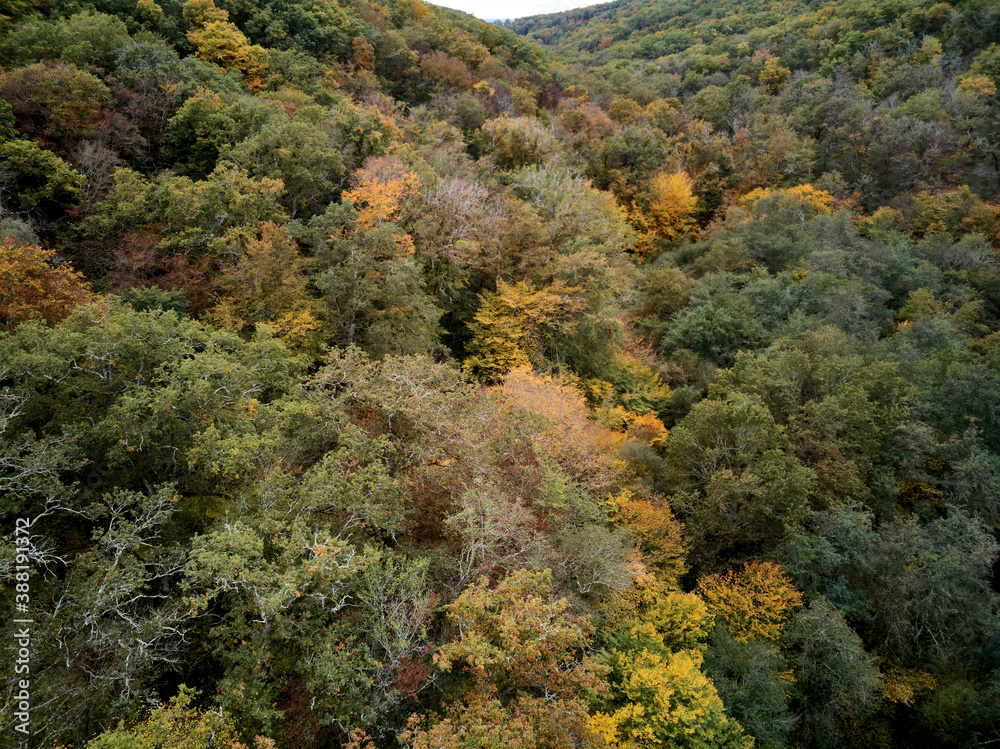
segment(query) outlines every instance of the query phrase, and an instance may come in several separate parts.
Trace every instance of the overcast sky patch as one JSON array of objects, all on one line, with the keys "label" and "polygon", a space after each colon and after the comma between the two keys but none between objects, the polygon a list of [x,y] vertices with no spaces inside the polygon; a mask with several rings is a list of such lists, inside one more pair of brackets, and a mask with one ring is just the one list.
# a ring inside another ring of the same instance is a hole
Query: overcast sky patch
[{"label": "overcast sky patch", "polygon": [[507,0],[503,2],[496,0],[448,0],[444,2],[435,2],[435,4],[469,13],[485,20],[509,19],[533,15],[554,13],[587,6],[600,4],[591,0]]}]

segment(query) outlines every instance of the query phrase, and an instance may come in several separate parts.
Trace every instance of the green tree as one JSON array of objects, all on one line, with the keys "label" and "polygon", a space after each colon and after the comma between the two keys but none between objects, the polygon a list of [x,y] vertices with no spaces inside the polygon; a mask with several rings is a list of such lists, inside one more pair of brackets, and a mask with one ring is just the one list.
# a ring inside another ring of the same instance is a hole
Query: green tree
[{"label": "green tree", "polygon": [[711,566],[722,557],[765,549],[783,538],[803,521],[808,513],[807,494],[815,474],[796,459],[785,431],[757,399],[734,393],[722,400],[705,400],[695,405],[690,412],[671,432],[667,445],[668,479],[676,491],[670,503],[687,527],[693,562],[696,566]]},{"label": "green tree", "polygon": [[82,198],[86,179],[83,175],[75,171],[57,155],[41,148],[32,141],[22,140],[8,140],[0,143],[0,164],[3,168],[0,185],[0,205],[5,204],[7,208],[13,201],[15,210],[25,211],[63,208],[66,202],[74,202]]},{"label": "green tree", "polygon": [[256,236],[261,224],[267,222],[282,223],[288,218],[280,202],[284,184],[279,180],[268,178],[254,179],[239,167],[229,162],[221,162],[206,179],[196,182],[187,177],[175,177],[164,182],[157,196],[165,237],[159,246],[162,250],[187,253],[194,258],[207,255],[239,259],[249,241]]},{"label": "green tree", "polygon": [[792,186],[806,182],[811,173],[816,149],[810,138],[801,138],[790,125],[787,119],[779,115],[769,115],[761,112],[749,116],[738,125],[734,140],[735,160],[734,167],[746,188]]},{"label": "green tree", "polygon": [[334,340],[343,345],[357,343],[374,354],[427,352],[433,344],[441,311],[424,289],[419,270],[412,256],[412,243],[390,223],[370,230],[359,225],[359,212],[348,203],[329,206],[325,213],[315,217],[298,233],[313,250],[319,271],[314,281],[328,305]]},{"label": "green tree", "polygon": [[300,211],[315,212],[313,206],[321,204],[333,193],[345,171],[340,155],[333,147],[329,133],[300,116],[292,121],[277,119],[264,125],[255,133],[228,151],[228,158],[256,177],[280,180],[284,187],[285,203],[290,217],[294,219]]},{"label": "green tree", "polygon": [[881,701],[883,681],[873,656],[866,652],[858,635],[853,632],[841,613],[823,598],[817,598],[795,615],[786,633],[786,643],[792,650],[791,662],[794,668],[795,684],[793,691],[795,705],[802,714],[802,721],[795,734],[819,747],[840,746],[847,733],[857,730],[859,723],[876,709]]},{"label": "green tree", "polygon": [[174,160],[179,174],[201,179],[216,168],[221,155],[241,143],[266,130],[272,121],[280,123],[286,118],[277,103],[240,93],[219,93],[210,89],[203,89],[185,100],[166,124],[163,140],[163,154]]},{"label": "green tree", "polygon": [[84,138],[93,136],[101,122],[104,108],[110,103],[110,92],[100,79],[73,66],[61,62],[47,61],[11,71],[0,84],[0,94],[11,106],[19,132],[45,148],[52,149],[64,157]]},{"label": "green tree", "polygon": [[789,692],[794,683],[795,675],[778,643],[758,639],[740,643],[732,638],[724,624],[719,624],[713,631],[710,646],[706,653],[705,672],[712,680],[726,708],[727,714],[737,721],[755,741],[754,745],[767,749],[779,749],[787,745],[788,738],[798,721],[789,704]]},{"label": "green tree", "polygon": [[327,689],[343,688],[356,699],[366,666],[365,653],[354,647],[332,649],[341,639],[328,628],[349,600],[350,579],[365,562],[365,557],[321,529],[312,527],[305,516],[286,521],[259,513],[243,522],[235,521],[193,539],[183,583],[188,617],[208,617],[210,608],[220,607],[220,615],[206,619],[205,648],[225,666],[225,676],[219,681],[220,703],[226,710],[237,711],[255,725],[270,726],[283,716],[276,706],[277,691],[282,688],[287,659],[313,635],[313,646],[321,648],[319,658],[303,663],[305,669],[317,669],[330,682]]}]

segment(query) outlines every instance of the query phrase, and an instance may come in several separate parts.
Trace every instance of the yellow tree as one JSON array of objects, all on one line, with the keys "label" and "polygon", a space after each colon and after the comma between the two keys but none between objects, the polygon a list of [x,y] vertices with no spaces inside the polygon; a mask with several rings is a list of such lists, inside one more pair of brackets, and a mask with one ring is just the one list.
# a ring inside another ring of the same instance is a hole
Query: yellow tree
[{"label": "yellow tree", "polygon": [[763,71],[759,75],[759,80],[768,90],[771,94],[777,94],[784,89],[791,74],[791,70],[787,67],[781,65],[778,58],[772,58],[766,61]]},{"label": "yellow tree", "polygon": [[485,292],[480,297],[480,307],[469,327],[473,335],[468,347],[469,354],[462,367],[487,381],[496,381],[516,367],[526,365],[530,361],[543,359],[546,340],[573,332],[575,315],[582,311],[586,303],[579,289],[558,281],[538,290],[526,281],[509,284],[501,280],[497,285],[497,293]]},{"label": "yellow tree", "polygon": [[611,638],[605,660],[611,670],[607,678],[612,689],[589,721],[591,729],[603,737],[608,746],[629,749],[671,747],[695,749],[749,749],[754,743],[737,722],[729,718],[711,680],[702,671],[702,654],[713,625],[711,614],[703,601],[693,594],[653,592],[640,610],[640,620],[625,626],[617,636]]},{"label": "yellow tree", "polygon": [[739,572],[731,570],[722,575],[715,574],[702,577],[698,584],[699,591],[716,615],[725,620],[734,639],[743,643],[757,637],[777,640],[792,610],[802,605],[801,593],[796,589],[780,564],[756,561],[748,563]]},{"label": "yellow tree", "polygon": [[[803,222],[818,215],[832,215],[835,201],[834,197],[829,192],[817,189],[808,183],[789,188],[755,188],[738,199],[738,204],[754,210],[756,214],[777,209],[793,210],[793,216],[796,212],[798,220]],[[759,208],[757,204],[766,201]]]},{"label": "yellow tree", "polygon": [[613,520],[628,527],[632,531],[647,562],[653,566],[662,582],[671,587],[677,586],[677,581],[686,571],[682,541],[681,528],[666,502],[657,498],[638,495],[629,489],[624,490],[610,497],[606,503],[609,514]]},{"label": "yellow tree", "polygon": [[525,341],[528,332],[516,312],[498,295],[487,291],[480,295],[480,304],[469,327],[473,337],[467,348],[468,354],[462,368],[488,382],[496,381],[509,372],[521,367],[530,367]]},{"label": "yellow tree", "polygon": [[228,12],[215,6],[213,0],[188,0],[183,9],[184,18],[195,26],[186,33],[189,40],[194,47],[198,58],[217,65],[224,70],[236,69],[244,75],[244,84],[256,91],[262,88],[262,77],[267,69],[267,52],[260,46],[251,44],[237,26],[228,20]]},{"label": "yellow tree", "polygon": [[693,225],[693,217],[696,201],[693,191],[693,181],[684,170],[672,173],[659,173],[653,178],[650,186],[652,197],[648,210],[651,227],[658,236],[669,239],[675,239],[691,229]]},{"label": "yellow tree", "polygon": [[566,599],[552,599],[550,572],[515,571],[491,589],[485,577],[465,590],[445,611],[457,634],[454,640],[441,647],[433,658],[439,669],[460,678],[454,697],[446,703],[444,719],[421,726],[419,719],[412,720],[410,729],[400,737],[403,745],[415,749],[490,749],[501,746],[558,749],[565,747],[598,747],[603,744],[588,725],[587,699],[603,692],[606,687],[599,673],[604,670],[585,656],[588,621],[572,616]]},{"label": "yellow tree", "polygon": [[[86,745],[88,749],[247,749],[245,745],[237,741],[238,731],[231,719],[223,713],[199,710],[191,704],[198,693],[181,684],[179,693],[166,704],[154,709],[144,721],[131,728],[119,727],[101,734]],[[254,749],[274,749],[275,741],[258,735],[253,742]]]},{"label": "yellow tree", "polygon": [[700,749],[748,749],[753,746],[753,738],[746,735],[739,724],[725,715],[724,707],[711,680],[701,671],[702,657],[697,651],[687,650],[671,654],[662,654],[644,649],[637,652],[615,654],[613,658],[616,679],[611,678],[618,708],[606,713],[598,711],[590,719],[590,727],[605,739],[608,746],[624,749],[658,749],[662,747]]}]

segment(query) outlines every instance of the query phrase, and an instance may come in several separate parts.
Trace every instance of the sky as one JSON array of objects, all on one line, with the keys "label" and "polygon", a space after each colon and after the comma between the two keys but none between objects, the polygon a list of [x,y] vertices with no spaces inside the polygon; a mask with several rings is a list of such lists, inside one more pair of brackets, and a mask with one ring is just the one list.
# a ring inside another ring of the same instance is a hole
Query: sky
[{"label": "sky", "polygon": [[453,0],[433,0],[434,4],[466,12],[481,18],[490,20],[515,18],[532,15],[553,13],[596,4],[609,1],[607,0]]}]

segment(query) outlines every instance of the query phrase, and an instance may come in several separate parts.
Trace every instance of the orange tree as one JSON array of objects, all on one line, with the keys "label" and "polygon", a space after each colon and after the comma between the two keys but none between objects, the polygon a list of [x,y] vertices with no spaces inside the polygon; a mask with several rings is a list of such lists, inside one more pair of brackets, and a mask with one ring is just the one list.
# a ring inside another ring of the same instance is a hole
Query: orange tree
[{"label": "orange tree", "polygon": [[33,319],[52,324],[68,315],[72,308],[89,297],[80,273],[75,272],[68,265],[60,267],[53,264],[55,250],[45,250],[37,246],[16,246],[11,240],[0,245],[0,330],[12,330],[18,323]]}]

